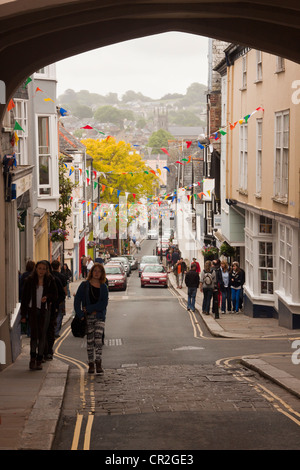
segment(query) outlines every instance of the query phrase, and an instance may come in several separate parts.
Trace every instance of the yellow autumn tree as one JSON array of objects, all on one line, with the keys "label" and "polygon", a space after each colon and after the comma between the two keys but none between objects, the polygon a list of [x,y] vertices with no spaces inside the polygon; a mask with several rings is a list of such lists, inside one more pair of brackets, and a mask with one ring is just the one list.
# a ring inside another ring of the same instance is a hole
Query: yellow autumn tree
[{"label": "yellow autumn tree", "polygon": [[159,178],[149,171],[151,170],[144,162],[141,157],[131,145],[122,141],[117,142],[114,137],[110,137],[102,140],[87,139],[81,141],[86,146],[87,152],[93,159],[93,165],[96,171],[106,174],[100,177],[99,184],[105,186],[105,190],[101,194],[101,202],[116,204],[118,203],[118,195],[124,196],[128,192],[128,202],[135,202],[142,197],[147,198],[156,194],[156,190],[159,186]]}]

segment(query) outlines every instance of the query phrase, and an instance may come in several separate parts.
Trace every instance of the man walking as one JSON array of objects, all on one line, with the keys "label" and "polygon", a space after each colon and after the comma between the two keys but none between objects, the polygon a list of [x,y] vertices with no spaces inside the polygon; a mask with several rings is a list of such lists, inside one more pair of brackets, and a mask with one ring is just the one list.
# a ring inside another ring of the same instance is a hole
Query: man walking
[{"label": "man walking", "polygon": [[182,285],[187,268],[186,264],[183,259],[181,257],[174,267],[174,271],[176,278],[177,284],[177,288],[182,288]]},{"label": "man walking", "polygon": [[193,313],[195,310],[195,304],[197,292],[198,286],[199,288],[200,278],[199,274],[197,271],[197,265],[193,262],[190,269],[187,273],[185,277],[185,281],[186,285],[188,288],[188,301],[187,310],[190,311],[190,309]]}]

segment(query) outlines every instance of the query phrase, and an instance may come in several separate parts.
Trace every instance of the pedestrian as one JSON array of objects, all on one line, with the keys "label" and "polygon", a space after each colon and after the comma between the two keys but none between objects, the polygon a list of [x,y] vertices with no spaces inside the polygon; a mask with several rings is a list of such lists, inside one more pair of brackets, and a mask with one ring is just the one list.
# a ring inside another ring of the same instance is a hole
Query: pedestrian
[{"label": "pedestrian", "polygon": [[81,258],[81,268],[82,278],[84,278],[84,280],[87,276],[87,265],[88,259],[84,254]]},{"label": "pedestrian", "polygon": [[94,263],[91,257],[88,257],[87,266],[87,276],[88,276],[90,271],[92,268],[94,264]]},{"label": "pedestrian", "polygon": [[172,263],[172,249],[168,249],[166,255],[166,261],[168,269],[169,271]]},{"label": "pedestrian", "polygon": [[192,262],[191,264],[195,264],[196,266],[196,272],[200,274],[201,270],[200,265],[196,258],[194,258],[193,257]]},{"label": "pedestrian", "polygon": [[[19,301],[21,302],[25,282],[28,277],[32,274],[35,267],[35,262],[31,260],[28,260],[26,264],[26,271],[20,276],[19,281]],[[28,317],[24,323],[21,323],[21,333],[27,335],[27,337],[30,337],[30,329],[28,319]]]},{"label": "pedestrian", "polygon": [[46,261],[38,261],[32,274],[26,279],[23,292],[21,304],[21,322],[25,322],[28,316],[30,328],[30,361],[29,366],[31,370],[41,370],[45,346],[47,329],[49,323],[51,307],[52,303],[56,301],[58,294],[56,284],[52,275],[50,274],[48,265]]},{"label": "pedestrian", "polygon": [[222,300],[222,296],[220,288],[221,278],[221,273],[220,260],[218,259],[216,259],[212,261],[212,269],[215,270],[216,274],[216,284],[214,292],[214,303],[216,307],[215,308],[220,307],[221,305]]},{"label": "pedestrian", "polygon": [[197,271],[197,265],[193,262],[190,269],[187,273],[185,277],[185,281],[186,285],[188,288],[188,300],[187,309],[188,311],[192,310],[193,313],[195,310],[195,304],[197,292],[200,282],[200,277],[198,272]]},{"label": "pedestrian", "polygon": [[31,260],[28,260],[26,264],[25,271],[20,277],[19,290],[19,298],[21,302],[23,290],[25,281],[29,275],[31,275],[33,271],[35,266],[35,262]]},{"label": "pedestrian", "polygon": [[239,304],[241,292],[243,278],[242,273],[239,266],[239,263],[235,261],[235,262],[232,263],[232,268],[230,278],[231,295],[233,312],[234,310],[237,314],[239,310]]},{"label": "pedestrian", "polygon": [[179,260],[180,258],[180,254],[178,249],[175,249],[172,254],[172,266],[174,270],[174,267]]},{"label": "pedestrian", "polygon": [[242,310],[243,306],[244,295],[244,291],[245,275],[245,271],[241,268],[240,267],[241,281],[241,286],[239,302],[239,309]]},{"label": "pedestrian", "polygon": [[136,245],[135,243],[137,251],[140,251],[141,248],[139,240],[136,240]]},{"label": "pedestrian", "polygon": [[87,352],[89,369],[87,373],[94,373],[96,363],[96,373],[103,373],[102,362],[102,348],[107,306],[108,304],[108,288],[106,284],[106,275],[104,267],[102,264],[95,263],[91,269],[88,276],[87,281],[83,281],[80,285],[75,296],[74,303],[74,307],[76,315],[83,320],[86,319],[87,325]]},{"label": "pedestrian", "polygon": [[214,270],[212,270],[212,264],[210,260],[206,260],[204,267],[204,270],[201,271],[200,280],[200,290],[203,294],[203,301],[202,308],[203,314],[209,315],[210,311],[210,305],[216,283],[216,274]]},{"label": "pedestrian", "polygon": [[220,281],[220,289],[222,297],[221,311],[222,315],[226,313],[226,302],[227,304],[227,312],[231,314],[231,298],[230,277],[230,273],[231,275],[227,261],[223,260],[222,262],[221,260],[221,265],[220,274],[221,272]]},{"label": "pedestrian", "polygon": [[187,268],[186,264],[183,259],[184,258],[180,258],[173,268],[173,271],[175,274],[177,284],[177,288],[182,288],[182,284],[184,279],[184,276],[187,270]]},{"label": "pedestrian", "polygon": [[70,289],[70,284],[72,281],[73,277],[72,272],[69,267],[67,263],[64,263],[62,268],[61,269],[61,274],[62,274],[66,277],[67,281],[67,294],[69,300],[71,298]]},{"label": "pedestrian", "polygon": [[[54,260],[51,264],[52,271],[52,275],[53,275],[57,284],[58,294],[58,299],[56,305],[56,318],[54,334],[56,339],[60,336],[59,334],[61,329],[63,316],[65,315],[66,311],[66,306],[65,302],[67,294],[67,279],[65,275],[61,273],[61,268],[59,260]],[[51,352],[48,353],[51,354]]]}]

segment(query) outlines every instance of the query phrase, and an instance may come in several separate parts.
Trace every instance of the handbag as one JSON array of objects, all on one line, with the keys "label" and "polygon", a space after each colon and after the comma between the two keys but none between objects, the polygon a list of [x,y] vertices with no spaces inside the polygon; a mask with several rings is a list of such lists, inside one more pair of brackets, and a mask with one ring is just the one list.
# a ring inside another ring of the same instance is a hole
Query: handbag
[{"label": "handbag", "polygon": [[86,335],[87,331],[87,325],[85,316],[84,319],[80,319],[75,313],[75,315],[71,323],[71,327],[72,333],[74,337],[78,337],[82,338]]}]

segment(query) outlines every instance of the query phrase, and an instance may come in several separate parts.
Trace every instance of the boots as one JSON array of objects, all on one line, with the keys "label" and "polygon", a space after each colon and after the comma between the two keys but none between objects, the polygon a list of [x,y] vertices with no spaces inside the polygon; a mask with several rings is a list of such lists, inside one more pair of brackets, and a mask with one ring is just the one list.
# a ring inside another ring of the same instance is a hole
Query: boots
[{"label": "boots", "polygon": [[88,373],[90,373],[90,374],[95,372],[95,367],[93,362],[91,362],[87,365],[89,365]]},{"label": "boots", "polygon": [[96,372],[97,374],[101,374],[105,372],[104,371],[102,367],[102,361],[100,360],[98,361],[96,361]]},{"label": "boots", "polygon": [[36,358],[33,358],[33,356],[30,360],[29,366],[30,370],[36,370]]}]

